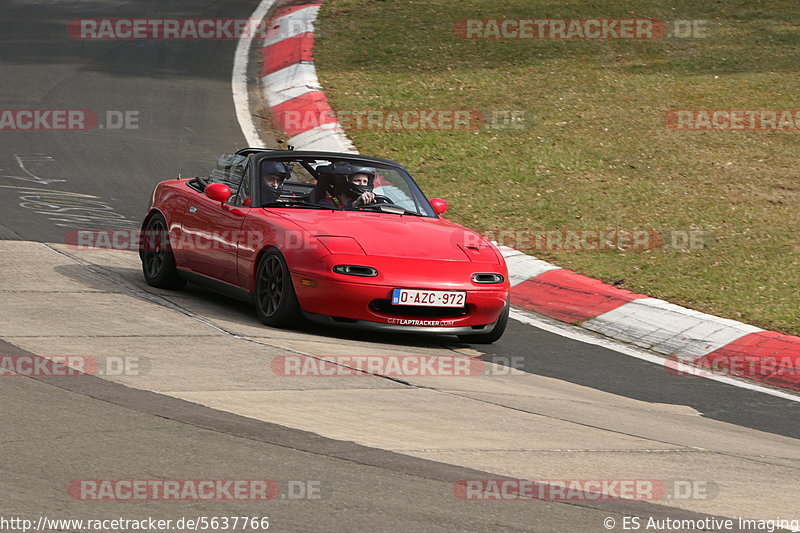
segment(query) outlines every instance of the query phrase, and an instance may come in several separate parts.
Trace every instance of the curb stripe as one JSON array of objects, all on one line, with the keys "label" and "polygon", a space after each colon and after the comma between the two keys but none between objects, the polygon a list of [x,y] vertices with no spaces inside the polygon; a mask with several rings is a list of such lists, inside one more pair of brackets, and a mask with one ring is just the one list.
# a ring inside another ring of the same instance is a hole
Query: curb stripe
[{"label": "curb stripe", "polygon": [[313,62],[314,24],[322,3],[318,1],[307,1],[285,0],[278,4],[268,24],[269,28],[262,50],[263,62],[261,83],[264,96],[271,109],[273,125],[288,138],[287,143],[302,149],[358,153],[338,122],[321,88]]},{"label": "curb stripe", "polygon": [[262,77],[262,82],[265,88],[264,93],[270,106],[273,107],[311,91],[317,91],[321,90],[315,71],[313,63],[297,63]]},{"label": "curb stripe", "polygon": [[304,33],[293,37],[287,38],[265,47],[262,50],[263,65],[262,70],[262,77],[303,61],[309,62],[313,60],[313,56],[312,52],[314,41],[313,33]]},{"label": "curb stripe", "polygon": [[302,34],[313,33],[313,22],[316,18],[319,10],[319,6],[304,6],[292,12],[270,20],[263,45],[268,46],[286,39]]},{"label": "curb stripe", "polygon": [[[320,91],[309,91],[300,96],[272,107],[272,113],[273,125],[291,137],[326,124],[334,124],[338,123],[324,93]],[[314,124],[309,124],[307,120],[310,116],[313,120]]]},{"label": "curb stripe", "polygon": [[635,299],[648,297],[608,285],[598,280],[561,268],[545,272],[513,287],[511,293],[511,304],[561,321],[570,323],[583,322],[619,307]]},{"label": "curb stripe", "polygon": [[[721,360],[726,362],[732,373],[774,385],[796,390],[800,390],[800,337],[786,335],[772,331],[761,331],[746,335],[710,353],[706,356],[698,360],[696,364],[712,364],[716,367]],[[741,362],[750,358],[761,359],[761,364],[753,365],[753,371],[736,372],[741,369],[746,370],[750,366]]]},{"label": "curb stripe", "polygon": [[287,16],[301,10],[313,7],[320,8],[323,2],[316,2],[312,0],[304,1],[302,0],[298,2],[290,1],[284,1],[279,3],[271,17],[270,21],[271,23],[276,20]]},{"label": "curb stripe", "polygon": [[684,308],[659,299],[645,298],[633,301],[586,322],[581,326],[598,333],[667,355],[674,355],[693,359],[703,356],[748,334],[763,330],[749,325]]},{"label": "curb stripe", "polygon": [[335,123],[331,123],[307,131],[294,136],[287,140],[287,144],[297,147],[299,149],[317,151],[329,151],[358,154],[358,151],[348,139],[339,125]]},{"label": "curb stripe", "polygon": [[521,252],[505,246],[498,247],[506,262],[509,270],[509,280],[512,287],[550,270],[560,269],[558,267],[541,260],[536,259]]}]

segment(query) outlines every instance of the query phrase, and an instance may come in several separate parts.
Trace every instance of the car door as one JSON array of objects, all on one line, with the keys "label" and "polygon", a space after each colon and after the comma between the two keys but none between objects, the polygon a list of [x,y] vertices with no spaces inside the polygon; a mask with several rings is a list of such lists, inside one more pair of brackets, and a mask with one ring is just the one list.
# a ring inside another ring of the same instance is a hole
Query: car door
[{"label": "car door", "polygon": [[250,213],[249,201],[250,191],[250,173],[246,157],[229,154],[221,157],[220,161],[210,177],[211,182],[223,183],[231,187],[232,195],[228,202],[222,204],[209,198],[204,193],[198,193],[192,196],[186,206],[183,216],[183,240],[181,244],[187,264],[195,272],[234,285],[240,286],[237,265],[237,255],[239,244],[245,238],[241,231],[245,220]]}]

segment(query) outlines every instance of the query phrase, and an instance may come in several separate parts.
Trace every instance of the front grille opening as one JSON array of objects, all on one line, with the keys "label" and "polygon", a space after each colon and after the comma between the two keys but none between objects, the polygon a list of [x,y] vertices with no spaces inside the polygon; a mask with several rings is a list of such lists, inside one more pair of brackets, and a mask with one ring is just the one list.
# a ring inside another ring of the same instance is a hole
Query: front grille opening
[{"label": "front grille opening", "polygon": [[377,299],[370,302],[369,306],[373,311],[384,314],[396,316],[419,317],[452,318],[462,317],[468,314],[471,309],[471,304],[461,308],[443,307],[433,307],[398,305],[393,305],[390,300],[382,299]]}]

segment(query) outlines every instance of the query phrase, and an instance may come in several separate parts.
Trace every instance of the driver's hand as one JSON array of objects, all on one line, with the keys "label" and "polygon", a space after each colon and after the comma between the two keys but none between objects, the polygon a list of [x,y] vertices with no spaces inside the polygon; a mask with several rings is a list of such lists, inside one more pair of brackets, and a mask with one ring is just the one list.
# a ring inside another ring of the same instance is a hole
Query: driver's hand
[{"label": "driver's hand", "polygon": [[375,202],[375,194],[370,191],[361,194],[357,200],[356,200],[355,204],[360,205],[369,205]]}]

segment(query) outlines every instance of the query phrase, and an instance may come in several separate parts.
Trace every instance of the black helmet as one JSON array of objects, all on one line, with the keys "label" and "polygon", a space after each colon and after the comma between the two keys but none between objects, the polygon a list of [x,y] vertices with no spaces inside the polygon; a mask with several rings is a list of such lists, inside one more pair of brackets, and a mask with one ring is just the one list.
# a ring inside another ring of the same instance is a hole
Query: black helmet
[{"label": "black helmet", "polygon": [[[260,176],[261,202],[263,204],[270,203],[278,200],[283,190],[283,182],[291,176],[291,167],[288,163],[269,160],[263,160],[260,165]],[[264,183],[263,178],[269,175],[277,175],[280,179],[276,189]]]},{"label": "black helmet", "polygon": [[[334,193],[338,196],[344,193],[353,198],[357,198],[362,194],[373,190],[375,174],[375,169],[371,167],[363,166],[347,163],[341,163],[340,172],[336,172]],[[363,174],[367,176],[368,182],[366,186],[357,185],[351,181],[353,176],[358,174]]]},{"label": "black helmet", "polygon": [[289,164],[284,162],[268,160],[263,160],[261,163],[261,176],[273,174],[277,175],[281,177],[281,182],[289,178],[291,174],[291,168]]},{"label": "black helmet", "polygon": [[[318,174],[316,190],[316,194],[318,199],[322,198],[327,194],[338,197],[345,193],[355,199],[365,192],[372,191],[376,172],[374,168],[354,164],[344,161],[339,161],[334,163],[320,166],[316,168]],[[357,186],[350,181],[353,174],[366,174],[368,178],[368,183],[366,187]]]}]

